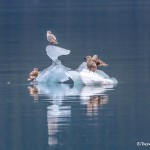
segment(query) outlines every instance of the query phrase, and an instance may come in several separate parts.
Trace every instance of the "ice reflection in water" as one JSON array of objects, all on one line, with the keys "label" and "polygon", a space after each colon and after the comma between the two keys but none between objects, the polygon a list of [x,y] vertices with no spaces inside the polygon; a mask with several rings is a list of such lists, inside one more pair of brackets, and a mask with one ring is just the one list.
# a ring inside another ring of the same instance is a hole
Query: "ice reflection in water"
[{"label": "ice reflection in water", "polygon": [[71,115],[71,106],[63,106],[55,104],[53,104],[47,107],[47,115],[48,131],[48,137],[49,135],[48,144],[50,145],[57,144],[57,138],[55,137],[58,132],[59,132],[59,128],[63,127],[67,125],[69,125],[69,123]]},{"label": "ice reflection in water", "polygon": [[35,101],[39,100],[40,95],[41,96],[45,96],[48,98],[45,100],[51,102],[51,105],[47,106],[47,117],[48,135],[48,144],[51,145],[57,144],[57,142],[58,142],[56,137],[57,133],[62,129],[60,128],[66,127],[64,126],[69,125],[71,114],[71,106],[67,106],[63,104],[64,96],[65,98],[65,93],[69,90],[69,86],[60,84],[54,85],[49,85],[49,86],[45,84],[41,84],[37,85],[31,86],[28,87],[30,95],[33,96],[34,100]]},{"label": "ice reflection in water", "polygon": [[[87,115],[88,116],[94,116],[98,114],[98,111],[99,107],[100,107],[108,102],[108,97],[106,93],[105,95],[106,90],[112,89],[114,85],[100,86],[75,86],[71,87],[70,85],[66,84],[61,84],[49,85],[43,84],[39,84],[37,85],[33,85],[28,87],[29,92],[31,96],[33,96],[34,101],[38,101],[42,95],[42,97],[46,97],[46,101],[51,103],[47,108],[47,116],[48,134],[49,140],[48,138],[48,143],[49,145],[53,145],[58,143],[57,135],[62,129],[68,125],[70,125],[71,113],[71,106],[77,100],[71,100],[71,98],[79,96],[81,105],[86,105]],[[67,103],[67,102],[71,102],[72,103]]]}]

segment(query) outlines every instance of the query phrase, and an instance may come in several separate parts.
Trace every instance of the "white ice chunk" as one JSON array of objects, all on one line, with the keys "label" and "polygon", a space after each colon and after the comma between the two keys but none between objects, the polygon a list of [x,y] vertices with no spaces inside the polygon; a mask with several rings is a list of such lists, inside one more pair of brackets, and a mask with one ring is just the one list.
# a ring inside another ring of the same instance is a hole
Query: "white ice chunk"
[{"label": "white ice chunk", "polygon": [[98,70],[99,71],[92,73],[94,72],[92,72],[87,69],[82,69],[80,72],[76,71],[68,71],[67,70],[66,75],[69,77],[73,80],[75,84],[79,84],[92,85],[98,85],[96,84],[102,85],[117,84],[117,80],[115,78],[111,78],[102,71]]},{"label": "white ice chunk", "polygon": [[99,71],[100,74],[99,74],[96,72],[94,72],[94,73],[86,69],[84,69],[80,72],[80,76],[82,81],[85,85],[93,85],[100,84],[105,85],[109,84],[107,85],[112,84],[116,84],[112,78],[108,78],[110,77],[105,75],[107,74],[103,74],[103,71],[101,75],[101,71],[100,73]]},{"label": "white ice chunk", "polygon": [[71,51],[57,46],[50,45],[49,44],[46,48],[47,55],[53,60],[56,60],[59,56],[64,55],[68,55],[70,52]]}]

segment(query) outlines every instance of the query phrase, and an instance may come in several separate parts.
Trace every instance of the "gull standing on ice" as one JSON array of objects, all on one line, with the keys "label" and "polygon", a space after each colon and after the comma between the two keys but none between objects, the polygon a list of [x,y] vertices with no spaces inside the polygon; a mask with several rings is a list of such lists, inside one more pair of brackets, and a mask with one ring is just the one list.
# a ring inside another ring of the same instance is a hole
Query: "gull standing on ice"
[{"label": "gull standing on ice", "polygon": [[30,81],[31,81],[35,82],[38,75],[38,68],[34,68],[32,72],[31,71],[27,80]]},{"label": "gull standing on ice", "polygon": [[91,60],[95,62],[97,66],[103,66],[107,67],[109,65],[107,64],[103,61],[96,55],[95,54],[92,58],[91,56]]},{"label": "gull standing on ice", "polygon": [[87,56],[83,59],[85,59],[87,64],[87,69],[88,67],[89,71],[91,71],[95,72],[97,70],[97,66],[95,62],[92,60],[91,56]]},{"label": "gull standing on ice", "polygon": [[50,45],[58,44],[57,40],[54,34],[53,35],[51,31],[47,31],[47,40],[48,40]]}]

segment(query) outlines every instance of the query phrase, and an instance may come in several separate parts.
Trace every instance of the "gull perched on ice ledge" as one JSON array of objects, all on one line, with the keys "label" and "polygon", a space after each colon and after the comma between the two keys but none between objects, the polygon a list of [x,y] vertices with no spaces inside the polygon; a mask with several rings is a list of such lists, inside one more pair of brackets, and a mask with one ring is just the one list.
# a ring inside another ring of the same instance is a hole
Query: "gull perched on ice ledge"
[{"label": "gull perched on ice ledge", "polygon": [[30,81],[34,81],[35,83],[37,76],[38,78],[38,68],[34,68],[32,72],[31,71],[27,80]]},{"label": "gull perched on ice ledge", "polygon": [[89,71],[95,72],[97,69],[97,65],[91,58],[91,56],[87,56],[83,59],[86,59],[87,69],[88,67]]},{"label": "gull perched on ice ledge", "polygon": [[47,40],[48,40],[50,45],[58,44],[57,40],[55,35],[54,34],[53,35],[51,31],[47,31]]},{"label": "gull perched on ice ledge", "polygon": [[92,58],[91,56],[91,60],[95,62],[97,66],[103,66],[107,67],[109,65],[107,64],[103,61],[96,55],[95,54]]}]

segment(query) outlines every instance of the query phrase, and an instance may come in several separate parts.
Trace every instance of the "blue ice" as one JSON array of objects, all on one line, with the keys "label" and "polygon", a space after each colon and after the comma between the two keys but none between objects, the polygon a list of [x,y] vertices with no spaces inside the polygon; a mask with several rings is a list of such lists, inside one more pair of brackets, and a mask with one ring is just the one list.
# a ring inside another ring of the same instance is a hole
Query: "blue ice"
[{"label": "blue ice", "polygon": [[37,78],[38,83],[44,83],[49,84],[62,83],[71,79],[74,83],[75,84],[94,85],[114,85],[118,83],[118,81],[114,78],[109,77],[106,73],[101,70],[97,70],[96,72],[89,72],[89,71],[86,66],[86,64],[85,62],[81,63],[81,64],[76,70],[72,70],[72,69],[67,67],[63,65],[62,64],[58,57],[64,55],[68,55],[70,52],[71,51],[57,46],[50,45],[46,47],[46,52],[48,56],[52,59],[52,65],[42,71],[39,72],[39,74]]}]

